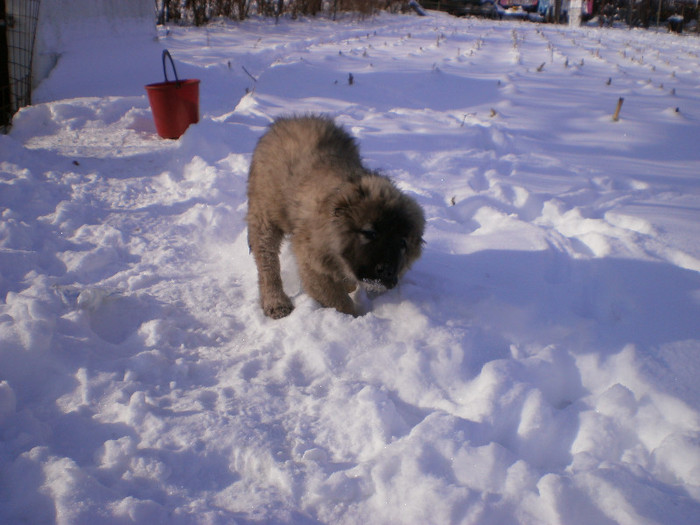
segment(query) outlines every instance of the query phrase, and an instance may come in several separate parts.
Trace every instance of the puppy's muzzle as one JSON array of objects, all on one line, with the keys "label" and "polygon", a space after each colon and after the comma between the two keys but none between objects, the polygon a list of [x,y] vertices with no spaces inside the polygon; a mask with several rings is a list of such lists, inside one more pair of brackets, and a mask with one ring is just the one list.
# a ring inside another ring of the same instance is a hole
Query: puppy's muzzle
[{"label": "puppy's muzzle", "polygon": [[375,271],[378,278],[382,285],[388,289],[395,287],[398,282],[398,273],[396,268],[394,265],[381,263],[376,266]]}]

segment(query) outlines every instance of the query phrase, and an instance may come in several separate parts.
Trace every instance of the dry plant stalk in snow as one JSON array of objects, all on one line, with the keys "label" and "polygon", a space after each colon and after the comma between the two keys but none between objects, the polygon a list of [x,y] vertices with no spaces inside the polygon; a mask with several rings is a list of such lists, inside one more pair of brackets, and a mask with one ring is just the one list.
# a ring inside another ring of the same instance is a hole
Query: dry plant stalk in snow
[{"label": "dry plant stalk in snow", "polygon": [[619,120],[619,116],[624,99],[623,97],[620,97],[617,104],[616,109],[613,116],[613,121],[617,122]]}]

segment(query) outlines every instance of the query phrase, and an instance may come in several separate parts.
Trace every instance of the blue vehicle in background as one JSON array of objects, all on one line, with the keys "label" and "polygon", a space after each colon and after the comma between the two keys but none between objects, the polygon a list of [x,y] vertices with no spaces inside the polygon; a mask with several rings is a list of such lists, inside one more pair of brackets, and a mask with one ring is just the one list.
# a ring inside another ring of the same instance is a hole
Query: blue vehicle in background
[{"label": "blue vehicle in background", "polygon": [[502,18],[504,15],[504,10],[497,2],[497,0],[419,0],[420,5],[426,9],[438,10],[447,12],[455,16],[480,16],[490,18]]}]

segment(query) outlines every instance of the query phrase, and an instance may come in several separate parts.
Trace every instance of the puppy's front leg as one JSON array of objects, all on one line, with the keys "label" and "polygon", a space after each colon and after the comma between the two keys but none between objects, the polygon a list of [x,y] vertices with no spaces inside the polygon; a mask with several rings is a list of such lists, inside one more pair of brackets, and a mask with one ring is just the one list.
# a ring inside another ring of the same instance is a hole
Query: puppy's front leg
[{"label": "puppy's front leg", "polygon": [[343,283],[335,281],[328,276],[312,269],[307,264],[301,263],[299,269],[303,287],[307,293],[324,307],[331,307],[342,313],[358,316],[358,312],[354,303],[347,293],[348,285]]},{"label": "puppy's front leg", "polygon": [[253,253],[258,271],[259,286],[261,305],[265,315],[274,319],[278,319],[289,315],[295,307],[284,291],[280,273],[279,250],[283,237],[283,233],[280,229],[259,227],[252,219],[249,223],[249,246]]}]

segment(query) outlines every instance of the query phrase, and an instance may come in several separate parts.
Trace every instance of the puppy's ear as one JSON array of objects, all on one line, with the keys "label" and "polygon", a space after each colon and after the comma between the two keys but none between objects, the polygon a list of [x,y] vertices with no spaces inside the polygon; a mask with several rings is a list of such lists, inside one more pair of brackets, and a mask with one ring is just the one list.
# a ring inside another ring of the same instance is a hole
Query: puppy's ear
[{"label": "puppy's ear", "polygon": [[342,217],[347,215],[349,207],[349,203],[342,201],[334,201],[331,206],[331,213],[332,217]]},{"label": "puppy's ear", "polygon": [[334,217],[345,217],[349,215],[353,207],[362,197],[360,189],[354,185],[346,185],[337,189],[331,200],[330,204],[331,214]]}]

